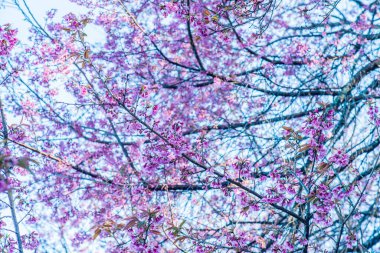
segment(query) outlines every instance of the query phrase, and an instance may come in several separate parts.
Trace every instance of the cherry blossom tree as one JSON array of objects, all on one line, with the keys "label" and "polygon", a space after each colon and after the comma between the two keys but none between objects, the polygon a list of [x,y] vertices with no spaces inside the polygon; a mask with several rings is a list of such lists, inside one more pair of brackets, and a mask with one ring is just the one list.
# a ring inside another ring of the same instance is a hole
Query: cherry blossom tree
[{"label": "cherry blossom tree", "polygon": [[[85,12],[74,10],[58,18],[56,9],[49,11],[44,18],[36,17],[25,0],[7,3],[21,12],[30,28],[26,40],[20,40],[13,24],[2,24],[0,28],[1,121],[0,184],[1,194],[0,247],[3,252],[343,252],[380,252],[379,184],[380,180],[379,97],[380,5],[377,0],[314,0],[292,1],[266,0],[219,0],[128,1],[70,0]],[[102,38],[95,42],[89,38],[95,36]]]}]

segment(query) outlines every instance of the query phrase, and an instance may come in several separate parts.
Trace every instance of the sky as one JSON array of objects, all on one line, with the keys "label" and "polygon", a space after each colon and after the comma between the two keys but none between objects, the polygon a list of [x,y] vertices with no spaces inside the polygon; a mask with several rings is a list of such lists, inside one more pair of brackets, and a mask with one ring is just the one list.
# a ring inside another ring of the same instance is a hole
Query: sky
[{"label": "sky", "polygon": [[[25,2],[29,7],[31,11],[39,22],[43,24],[43,19],[47,12],[52,9],[58,9],[57,17],[61,17],[67,13],[73,10],[78,10],[78,5],[71,3],[67,0],[25,0]],[[0,2],[5,3],[5,8],[3,7],[0,11],[0,24],[8,23],[12,24],[12,26],[18,29],[20,34],[23,35],[27,33],[28,27],[27,23],[25,21],[23,16],[20,11],[15,5],[13,0],[0,0]],[[16,0],[19,2],[20,6],[25,7],[22,0]]]},{"label": "sky", "polygon": [[[18,2],[20,7],[25,11],[27,11],[24,3],[26,3],[30,10],[33,14],[37,21],[42,25],[44,25],[44,18],[47,12],[53,9],[57,10],[55,18],[56,20],[60,21],[64,15],[71,12],[76,13],[86,12],[86,8],[81,7],[74,3],[72,3],[68,0],[0,0],[0,24],[6,24],[8,23],[12,25],[12,28],[16,28],[18,31],[18,39],[22,41],[22,42],[26,42],[30,25],[26,22],[24,17],[19,9],[15,4],[15,2]],[[89,36],[85,38],[90,44],[103,39],[104,32],[97,27],[90,24],[85,32]]]},{"label": "sky", "polygon": [[[76,4],[69,2],[68,0],[16,0],[24,11],[27,11],[24,2],[26,3],[36,20],[43,26],[45,24],[44,19],[46,13],[52,9],[57,9],[56,18],[57,21],[61,21],[63,16],[70,12],[77,13],[84,12],[87,10],[80,7]],[[25,19],[19,8],[15,4],[15,0],[0,0],[0,25],[11,24],[11,27],[18,30],[17,36],[21,43],[28,43],[28,39],[30,24]],[[91,43],[97,41],[101,41],[104,37],[104,32],[97,27],[90,24],[85,32],[89,35],[85,39]],[[54,242],[52,247],[57,247],[54,252],[66,252],[60,248],[60,242],[67,238],[60,238],[58,232],[49,233],[49,235],[55,234],[54,238],[49,238]],[[59,99],[66,102],[70,100],[70,97],[64,92],[60,92]],[[7,119],[9,124],[18,123],[20,119],[11,115]],[[0,206],[0,216],[9,216],[9,209],[5,207],[5,209]],[[21,223],[20,226],[21,234],[26,234],[29,229]],[[45,228],[51,232],[59,229],[52,224],[50,228]],[[43,206],[36,204],[35,208],[42,210]],[[90,252],[97,252],[96,250],[96,246],[92,246],[95,247],[87,250],[95,250]],[[23,218],[23,214],[19,214],[19,218]],[[1,92],[0,90],[0,96],[5,96]],[[45,231],[39,231],[42,235]]]},{"label": "sky", "polygon": [[[54,9],[56,10],[55,19],[58,23],[62,21],[63,16],[71,12],[75,14],[85,13],[89,10],[67,0],[0,0],[0,25],[11,24],[11,27],[18,30],[17,37],[21,43],[28,43],[29,30],[31,26],[25,19],[22,10],[26,13],[28,17],[32,17],[28,12],[28,8],[40,25],[44,28],[45,22],[45,18],[48,12]],[[85,27],[84,31],[87,35],[85,41],[91,44],[95,44],[104,41],[105,37],[105,32],[97,26],[90,24]],[[66,102],[68,103],[73,102],[72,98],[58,82],[57,87],[60,91],[57,99],[61,102]],[[17,119],[14,118],[7,120],[12,123],[17,123]]]}]

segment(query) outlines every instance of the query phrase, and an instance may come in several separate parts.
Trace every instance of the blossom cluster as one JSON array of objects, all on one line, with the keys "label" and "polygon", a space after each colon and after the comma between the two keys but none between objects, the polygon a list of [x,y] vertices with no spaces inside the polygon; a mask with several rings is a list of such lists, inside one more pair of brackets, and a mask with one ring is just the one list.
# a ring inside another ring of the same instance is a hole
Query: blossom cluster
[{"label": "blossom cluster", "polygon": [[15,46],[16,45],[18,40],[16,39],[17,30],[9,28],[11,26],[7,24],[5,25],[0,26],[0,70],[5,68],[6,64],[6,60],[2,57],[8,56],[10,52]]},{"label": "blossom cluster", "polygon": [[324,144],[327,139],[327,131],[333,127],[334,111],[330,110],[326,113],[320,113],[316,112],[310,113],[309,117],[305,125],[303,126],[302,131],[304,134],[310,138],[308,143],[309,147],[309,159],[318,161],[325,158],[327,152],[326,148]]},{"label": "blossom cluster", "polygon": [[369,107],[368,112],[367,112],[371,120],[376,126],[380,126],[380,122],[379,109],[377,105],[374,105],[372,103]]}]

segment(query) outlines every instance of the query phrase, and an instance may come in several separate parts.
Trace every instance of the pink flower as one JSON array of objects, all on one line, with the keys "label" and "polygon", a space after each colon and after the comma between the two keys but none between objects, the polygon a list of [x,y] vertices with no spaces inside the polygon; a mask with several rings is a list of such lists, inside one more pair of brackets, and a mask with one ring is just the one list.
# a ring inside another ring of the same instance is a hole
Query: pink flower
[{"label": "pink flower", "polygon": [[0,180],[0,192],[4,192],[8,190],[9,188],[8,183],[6,181],[2,180]]},{"label": "pink flower", "polygon": [[333,156],[329,158],[329,161],[338,165],[342,167],[347,166],[349,162],[349,157],[343,150],[339,149]]}]

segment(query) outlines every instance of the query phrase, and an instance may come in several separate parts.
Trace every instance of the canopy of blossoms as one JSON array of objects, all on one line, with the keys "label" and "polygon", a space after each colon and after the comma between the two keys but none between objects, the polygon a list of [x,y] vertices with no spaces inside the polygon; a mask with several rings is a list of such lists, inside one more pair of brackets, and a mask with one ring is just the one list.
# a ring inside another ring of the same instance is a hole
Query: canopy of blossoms
[{"label": "canopy of blossoms", "polygon": [[0,24],[0,248],[5,252],[267,252],[380,252],[380,162],[379,115],[380,79],[380,6],[377,0],[209,0],[167,0],[69,0],[79,8],[58,16],[58,10],[51,10],[42,17],[36,17],[26,1],[7,1],[6,8],[14,8],[24,17],[28,32],[21,37],[15,24]]}]

